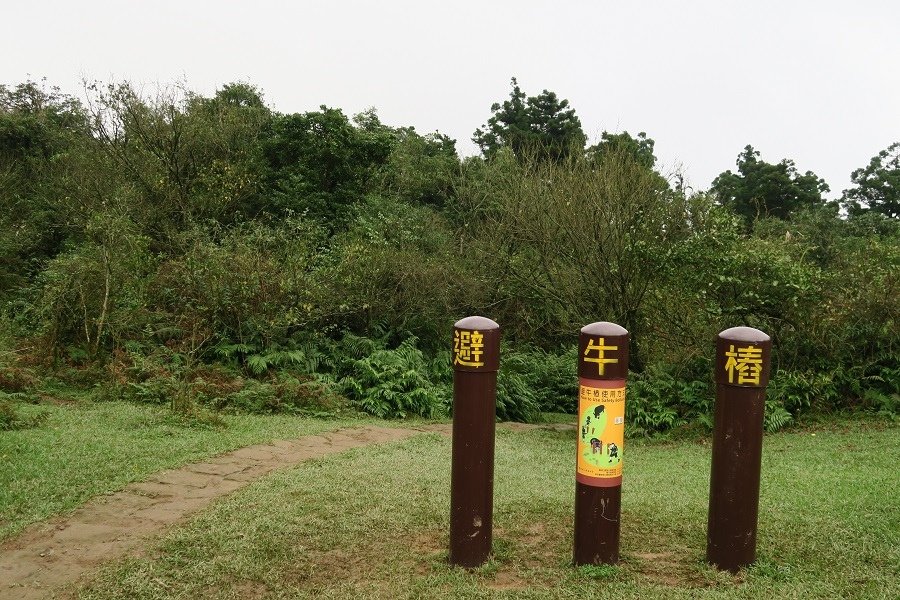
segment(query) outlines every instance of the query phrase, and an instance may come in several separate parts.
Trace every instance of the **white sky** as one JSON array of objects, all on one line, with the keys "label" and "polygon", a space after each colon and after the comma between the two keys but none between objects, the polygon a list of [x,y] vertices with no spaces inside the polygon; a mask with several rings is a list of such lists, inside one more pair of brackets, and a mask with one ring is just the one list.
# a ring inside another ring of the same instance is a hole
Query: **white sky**
[{"label": "white sky", "polygon": [[532,2],[524,1],[383,2],[173,1],[138,2],[90,0],[62,2],[25,2],[4,2],[0,10],[0,83],[10,84],[41,77],[71,93],[80,93],[82,78],[146,83],[184,81],[195,91],[210,94],[223,84],[242,79],[263,88],[268,103],[281,113],[314,110],[321,104],[342,108],[349,116],[374,105],[385,124],[412,125],[421,133],[438,130],[455,138],[463,155],[478,151],[469,137],[490,115],[490,104],[507,98],[512,75],[530,96],[546,88],[570,100],[592,142],[604,131],[648,132],[665,169],[681,164],[694,188],[706,188],[719,172],[732,168],[741,149],[750,142],[769,163],[792,157],[800,171],[813,170],[830,184],[833,198],[850,185],[850,173],[900,137],[900,1],[756,1]]}]

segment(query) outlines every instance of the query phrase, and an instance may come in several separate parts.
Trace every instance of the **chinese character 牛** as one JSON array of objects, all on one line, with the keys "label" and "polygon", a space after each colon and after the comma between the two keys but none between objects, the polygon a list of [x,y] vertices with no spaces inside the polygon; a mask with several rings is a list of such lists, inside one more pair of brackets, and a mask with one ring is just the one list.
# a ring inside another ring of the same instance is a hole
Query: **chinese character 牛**
[{"label": "chinese character \u725b", "polygon": [[[608,346],[604,345],[604,338],[598,338],[596,346],[593,339],[589,339],[589,342],[584,352],[584,362],[593,362],[598,364],[598,375],[603,376],[606,364],[613,364],[619,361],[615,358],[609,358],[605,356],[605,352],[618,350],[618,346]],[[588,356],[592,352],[596,352],[597,356],[592,358]]]}]

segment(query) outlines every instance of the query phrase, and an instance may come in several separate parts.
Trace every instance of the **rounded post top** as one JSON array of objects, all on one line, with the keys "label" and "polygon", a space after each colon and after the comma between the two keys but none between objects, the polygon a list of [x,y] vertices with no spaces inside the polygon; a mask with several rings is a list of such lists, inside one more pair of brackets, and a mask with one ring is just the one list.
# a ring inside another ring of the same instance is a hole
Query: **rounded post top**
[{"label": "rounded post top", "polygon": [[620,336],[627,335],[628,331],[619,325],[614,323],[602,321],[603,322],[595,322],[585,326],[580,330],[582,334],[593,336]]},{"label": "rounded post top", "polygon": [[766,388],[770,373],[772,344],[770,336],[759,330],[748,327],[734,327],[721,332],[716,339],[715,380],[717,384],[739,387]]},{"label": "rounded post top", "polygon": [[495,372],[499,370],[500,337],[501,333],[499,325],[493,320],[480,316],[469,316],[454,323],[453,340],[453,367],[455,371],[474,372]]},{"label": "rounded post top", "polygon": [[718,334],[719,338],[740,342],[757,343],[762,343],[769,342],[771,339],[769,335],[757,329],[749,327],[740,326],[727,329]]},{"label": "rounded post top", "polygon": [[454,325],[455,328],[460,329],[485,331],[488,330],[496,330],[500,328],[499,324],[488,318],[480,316],[470,316],[457,321]]},{"label": "rounded post top", "polygon": [[595,380],[623,380],[627,377],[629,353],[629,335],[626,329],[617,324],[609,322],[595,322],[583,327],[580,331],[579,339],[578,374],[580,378]]}]

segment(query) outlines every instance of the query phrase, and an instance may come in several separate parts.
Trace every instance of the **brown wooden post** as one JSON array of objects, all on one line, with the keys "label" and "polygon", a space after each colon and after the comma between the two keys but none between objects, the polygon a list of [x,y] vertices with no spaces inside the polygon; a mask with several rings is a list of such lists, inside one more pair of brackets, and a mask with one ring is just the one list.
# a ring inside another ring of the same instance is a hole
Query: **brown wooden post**
[{"label": "brown wooden post", "polygon": [[579,401],[577,439],[574,554],[574,565],[599,564],[613,564],[619,561],[620,516],[623,453],[624,445],[625,387],[628,369],[629,333],[621,326],[607,322],[598,322],[586,326],[580,331],[578,364],[579,386]]},{"label": "brown wooden post", "polygon": [[755,561],[765,398],[765,388],[769,379],[771,347],[771,338],[761,331],[747,327],[735,327],[719,333],[716,345],[715,379],[716,385],[715,426],[713,439],[706,561],[722,569],[735,572]]},{"label": "brown wooden post", "polygon": [[458,321],[454,327],[453,354],[454,388],[452,441],[450,540],[450,564],[469,568],[479,566],[487,560],[492,545],[492,512],[497,373],[499,369],[499,351],[500,331],[498,323],[484,317],[472,316]]}]

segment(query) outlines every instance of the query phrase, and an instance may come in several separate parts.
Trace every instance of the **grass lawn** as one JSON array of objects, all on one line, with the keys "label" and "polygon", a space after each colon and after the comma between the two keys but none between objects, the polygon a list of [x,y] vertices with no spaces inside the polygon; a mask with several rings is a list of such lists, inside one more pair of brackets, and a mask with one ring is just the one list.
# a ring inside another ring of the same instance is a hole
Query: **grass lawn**
[{"label": "grass lawn", "polygon": [[189,523],[169,533],[141,557],[122,560],[101,570],[95,580],[73,591],[79,598],[576,598],[580,599],[713,598],[899,598],[900,586],[900,428],[864,422],[848,422],[827,428],[767,436],[765,441],[757,564],[736,576],[715,571],[704,564],[710,447],[697,441],[628,441],[623,494],[622,564],[616,567],[571,568],[575,432],[498,430],[495,484],[494,560],[471,572],[447,566],[450,440],[430,433],[401,443],[359,449],[277,472],[218,502]]},{"label": "grass lawn", "polygon": [[292,438],[361,423],[360,421],[311,419],[292,416],[224,416],[227,427],[219,429],[193,427],[177,420],[167,408],[116,402],[81,402],[65,405],[22,405],[19,409],[23,414],[50,411],[49,419],[37,428],[17,431],[0,431],[0,540],[10,537],[29,524],[74,508],[93,496],[119,490],[130,482],[143,479],[155,471],[180,465],[246,445],[267,442],[277,438]]}]

